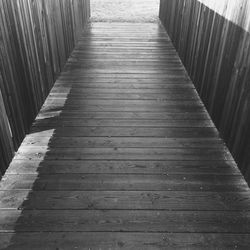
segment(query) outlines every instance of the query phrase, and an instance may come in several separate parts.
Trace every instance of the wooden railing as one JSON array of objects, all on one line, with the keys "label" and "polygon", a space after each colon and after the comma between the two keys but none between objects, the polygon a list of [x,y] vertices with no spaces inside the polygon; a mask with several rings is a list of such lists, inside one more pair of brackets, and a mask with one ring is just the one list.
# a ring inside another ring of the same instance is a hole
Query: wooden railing
[{"label": "wooden railing", "polygon": [[231,1],[227,0],[161,0],[160,13],[160,19],[168,32],[189,74],[194,82],[199,93],[219,131],[229,147],[248,183],[250,183],[250,36],[249,32],[250,26],[250,5],[248,0]]},{"label": "wooden railing", "polygon": [[64,65],[89,19],[90,11],[90,0],[0,0],[0,151],[0,170],[3,173],[11,160],[14,153],[22,141],[25,135],[29,130],[31,124],[37,114],[57,77]]}]

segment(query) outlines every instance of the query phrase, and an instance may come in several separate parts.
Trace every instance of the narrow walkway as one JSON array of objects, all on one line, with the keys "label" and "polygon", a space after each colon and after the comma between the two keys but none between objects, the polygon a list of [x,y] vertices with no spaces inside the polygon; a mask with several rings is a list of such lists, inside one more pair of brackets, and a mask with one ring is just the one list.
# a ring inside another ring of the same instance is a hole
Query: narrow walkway
[{"label": "narrow walkway", "polygon": [[0,185],[0,249],[137,249],[239,249],[250,245],[250,194],[248,186],[239,172],[231,156],[218,134],[184,69],[165,31],[157,24],[139,24],[93,23],[74,51],[36,120]]}]

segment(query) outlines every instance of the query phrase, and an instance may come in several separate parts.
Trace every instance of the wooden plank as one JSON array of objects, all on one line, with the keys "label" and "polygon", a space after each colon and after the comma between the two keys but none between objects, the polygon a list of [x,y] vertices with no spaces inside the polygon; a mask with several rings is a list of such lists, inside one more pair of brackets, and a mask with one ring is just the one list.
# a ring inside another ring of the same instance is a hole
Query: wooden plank
[{"label": "wooden plank", "polygon": [[122,103],[118,104],[112,103],[113,104],[107,103],[106,105],[100,104],[100,105],[93,103],[93,105],[83,105],[85,104],[80,105],[74,104],[76,105],[67,105],[67,103],[58,101],[55,99],[53,104],[47,105],[42,107],[42,112],[53,110],[60,110],[65,111],[69,110],[81,112],[101,112],[99,111],[108,112],[113,112],[117,111],[124,112],[159,112],[163,112],[165,111],[171,113],[177,113],[200,112],[205,111],[204,107],[196,103],[190,103],[190,105],[185,105],[185,101],[176,103],[176,104],[169,104],[168,106],[166,102],[161,103],[158,105],[153,105],[142,103],[135,106],[131,104],[123,105]]},{"label": "wooden plank", "polygon": [[[149,42],[145,43],[141,42],[122,42],[124,41],[117,42],[111,41],[113,42],[94,42],[92,41],[86,45],[84,44],[79,44],[76,46],[76,50],[79,50],[84,51],[81,49],[87,48],[91,48],[95,49],[102,48],[119,48],[124,49],[129,48],[136,49],[134,48],[143,49],[150,49],[154,51],[155,50],[162,50],[173,51],[173,48],[171,43],[168,43],[164,41],[162,42]],[[179,63],[180,66],[182,67],[183,66]],[[174,65],[170,65],[170,67],[172,66]]]},{"label": "wooden plank", "polygon": [[218,131],[214,128],[162,128],[156,127],[158,128],[142,127],[124,127],[120,128],[114,127],[61,127],[56,129],[52,126],[53,127],[41,127],[43,128],[32,127],[31,132],[32,134],[36,134],[40,137],[49,136],[51,137],[55,131],[56,136],[61,137],[121,137],[157,137],[180,138],[213,138],[218,137]]},{"label": "wooden plank", "polygon": [[63,191],[67,190],[70,191],[82,191],[80,190],[91,191],[105,190],[114,191],[137,191],[141,190],[158,191],[163,190],[172,191],[231,191],[248,191],[248,187],[245,181],[241,176],[235,175],[204,175],[188,175],[182,174],[174,175],[164,174],[160,175],[128,174],[86,174],[82,175],[76,174],[70,174],[42,175],[38,177],[37,175],[12,175],[14,174],[4,176],[0,185],[0,190],[28,190]]},{"label": "wooden plank", "polygon": [[[52,93],[47,97],[50,99],[65,99],[70,97],[68,96],[70,96],[75,99],[90,99],[101,100],[105,99],[112,100],[156,100],[164,102],[165,101],[170,100],[168,101],[175,100],[194,100],[198,101],[199,97],[195,95],[191,95],[187,91],[180,93],[165,93],[167,94],[159,93],[78,93],[77,91],[73,91],[76,93],[67,93],[67,91],[62,91],[62,93],[58,91],[56,93]],[[169,92],[174,92],[170,90]]]},{"label": "wooden plank", "polygon": [[152,210],[189,211],[187,210],[196,211],[250,211],[250,197],[249,192],[211,192],[165,191],[96,191],[41,191],[11,190],[9,191],[0,191],[0,211],[4,209],[33,210],[103,210],[146,210],[144,209]]},{"label": "wooden plank", "polygon": [[[83,79],[103,79],[108,78],[108,81],[117,80],[115,81],[122,79],[127,79],[131,80],[132,79],[141,80],[146,81],[144,80],[149,80],[151,81],[152,79],[157,80],[161,79],[161,81],[167,81],[170,79],[181,79],[185,79],[189,81],[191,79],[187,76],[189,75],[180,74],[182,75],[170,74],[166,74],[165,71],[160,74],[147,74],[149,73],[145,72],[142,74],[127,74],[120,72],[122,73],[112,74],[86,74],[88,73],[75,75],[70,74],[66,74],[63,71],[60,75],[59,80],[65,80],[72,81],[77,80],[75,81],[80,81]],[[135,61],[138,58],[134,58]]]},{"label": "wooden plank", "polygon": [[193,100],[189,101],[181,101],[183,102],[172,100],[173,101],[164,100],[166,101],[156,100],[79,100],[71,99],[67,100],[66,98],[62,99],[49,99],[45,102],[44,106],[47,105],[59,105],[65,103],[65,105],[77,106],[77,105],[88,108],[89,107],[96,105],[105,106],[123,106],[128,107],[133,106],[142,107],[140,106],[149,107],[147,106],[153,107],[157,107],[160,109],[161,107],[170,106],[175,106],[180,107],[184,106],[193,107],[204,108],[202,104],[199,100],[197,101]]},{"label": "wooden plank", "polygon": [[186,248],[199,250],[212,248],[213,249],[231,249],[236,248],[243,249],[247,249],[250,243],[250,234],[235,234],[225,233],[221,234],[211,233],[180,233],[176,234],[170,233],[141,233],[135,232],[131,233],[113,232],[95,232],[94,234],[91,232],[63,232],[65,233],[40,232],[34,233],[31,232],[27,233],[0,233],[0,247],[5,248],[10,247],[14,250],[21,250],[32,249],[43,250],[45,241],[49,247],[47,249],[63,249],[63,248],[71,250],[79,248],[92,249],[90,248],[99,249],[105,247],[108,249],[123,249],[128,250],[133,248],[138,249],[152,250],[153,249],[166,249],[171,248],[184,249]]},{"label": "wooden plank", "polygon": [[[197,96],[194,89],[182,88],[180,88],[176,87],[178,88],[153,89],[146,89],[148,88],[142,89],[135,89],[137,88],[131,89],[122,88],[118,89],[100,88],[99,92],[97,93],[104,94],[144,94],[148,95],[153,94],[161,94],[165,95],[165,99],[163,97],[163,101],[164,100],[168,101],[168,97],[172,96],[172,100],[175,94],[176,95],[181,94],[185,97],[185,93],[189,93],[189,95],[193,94],[194,97]],[[95,89],[89,88],[82,88],[66,87],[60,86],[62,87],[57,87],[52,89],[51,94],[56,94],[61,93],[59,94],[65,93],[69,95],[83,94],[95,94],[97,91]],[[201,103],[196,100],[197,102],[195,103]],[[171,104],[171,99],[170,102]],[[180,102],[179,105],[181,104]]]},{"label": "wooden plank", "polygon": [[[145,74],[143,73],[152,74],[158,74],[162,72],[162,69],[156,69],[148,68],[150,69],[140,68],[136,69],[135,67],[127,68],[119,67],[121,68],[103,69],[89,68],[91,69],[85,68],[72,68],[67,70],[65,74],[79,74],[77,73],[84,74],[117,74],[121,73],[126,74]],[[179,74],[184,70],[182,69],[174,68],[172,69],[165,69],[165,72],[168,74]]]},{"label": "wooden plank", "polygon": [[99,53],[91,52],[79,52],[76,54],[77,53],[70,55],[73,57],[71,58],[76,58],[83,57],[90,60],[93,59],[100,59],[98,60],[107,59],[112,59],[121,60],[126,59],[135,60],[139,59],[142,60],[146,59],[147,60],[152,60],[163,59],[171,55],[171,60],[175,59],[176,60],[180,59],[177,56],[173,57],[171,53],[164,53],[166,54],[159,53],[155,54],[147,53],[141,54],[143,53],[136,53],[138,54],[132,53],[116,53],[105,53],[97,52]]},{"label": "wooden plank", "polygon": [[160,211],[150,211],[146,210],[140,211],[122,210],[124,211],[110,210],[106,211],[96,210],[85,210],[84,213],[80,210],[69,210],[54,211],[50,210],[42,211],[37,210],[27,211],[0,210],[0,232],[26,232],[24,231],[34,232],[48,231],[53,232],[66,232],[70,231],[85,232],[101,232],[105,231],[114,232],[160,232],[165,233],[169,232],[174,233],[194,233],[198,232],[205,233],[209,233],[213,232],[220,233],[249,233],[249,229],[250,212],[231,212],[221,211],[194,212],[184,211],[180,212]]},{"label": "wooden plank", "polygon": [[157,76],[152,77],[152,74],[151,76],[146,74],[145,78],[142,74],[141,77],[134,75],[126,75],[128,76],[120,75],[114,75],[110,77],[106,75],[100,75],[90,76],[88,77],[83,75],[78,77],[77,78],[73,76],[71,77],[67,77],[59,76],[59,77],[56,83],[72,83],[70,84],[79,83],[106,83],[133,84],[141,84],[139,83],[148,84],[166,84],[164,85],[171,84],[173,88],[173,84],[183,84],[187,84],[191,81],[184,76],[166,76],[165,78],[161,79]]},{"label": "wooden plank", "polygon": [[100,32],[98,33],[90,33],[88,34],[92,36],[90,37],[97,38],[103,37],[105,36],[107,38],[114,38],[112,37],[121,38],[139,38],[143,39],[160,38],[165,38],[166,36],[166,34],[164,32],[155,34],[150,33],[152,32],[144,33],[139,33],[129,32],[121,34],[117,32],[110,33],[108,32]]},{"label": "wooden plank", "polygon": [[118,147],[110,148],[69,148],[66,146],[63,148],[51,148],[47,146],[41,147],[25,146],[27,147],[21,147],[15,155],[15,159],[28,159],[36,159],[45,158],[49,160],[63,159],[64,160],[122,160],[192,160],[204,160],[202,161],[211,160],[233,160],[231,154],[224,148],[220,150],[217,147],[216,149],[212,148],[168,148],[116,148]]},{"label": "wooden plank", "polygon": [[193,174],[205,175],[209,174],[220,175],[240,175],[240,172],[234,161],[130,161],[126,160],[120,161],[106,161],[102,160],[94,161],[79,160],[73,161],[68,160],[66,161],[61,160],[49,161],[50,160],[45,161],[43,159],[39,160],[13,160],[6,173],[13,174],[63,174],[89,174],[87,173],[102,174],[150,174],[158,175],[167,174],[179,174],[186,175]]},{"label": "wooden plank", "polygon": [[51,126],[58,127],[100,127],[104,126],[127,127],[131,126],[132,127],[176,127],[174,128],[182,127],[214,127],[213,123],[209,120],[176,120],[169,121],[163,120],[130,120],[128,119],[124,120],[94,119],[96,120],[91,119],[91,120],[82,119],[76,118],[78,119],[64,119],[59,118],[55,119],[51,119],[48,121],[44,119],[42,120],[38,120],[33,123],[33,126],[40,128],[44,126],[47,127]]},{"label": "wooden plank", "polygon": [[152,148],[207,148],[214,148],[220,151],[225,148],[223,141],[217,138],[180,138],[155,138],[151,137],[147,138],[139,137],[138,138],[134,137],[130,138],[124,137],[111,137],[113,138],[105,137],[65,137],[53,138],[51,141],[51,137],[41,137],[29,135],[25,139],[22,144],[22,147],[28,146],[37,147],[43,147],[48,146],[52,148],[63,148],[66,144],[68,148],[85,148],[83,147],[92,148],[90,147],[97,148],[107,147],[112,148],[131,148],[143,148],[147,147]]},{"label": "wooden plank", "polygon": [[183,67],[180,61],[180,59],[174,57],[174,58],[168,57],[170,58],[159,58],[158,60],[154,59],[155,60],[143,59],[136,59],[138,60],[127,59],[121,60],[113,58],[107,58],[102,60],[100,59],[91,59],[79,57],[75,56],[75,57],[72,56],[68,61],[68,65],[79,62],[81,66],[82,65],[88,65],[92,66],[96,63],[98,65],[102,65],[106,63],[109,64],[113,64],[117,63],[118,66],[127,66],[132,65],[145,66],[156,65],[163,66],[163,65],[171,67],[172,66],[178,66]]},{"label": "wooden plank", "polygon": [[36,119],[41,119],[57,117],[64,118],[70,118],[75,119],[73,118],[86,119],[137,119],[142,120],[147,119],[145,120],[153,119],[151,120],[159,119],[174,120],[172,119],[179,120],[200,120],[209,119],[208,113],[204,112],[198,112],[180,113],[158,112],[160,111],[154,112],[135,112],[137,111],[129,112],[118,112],[120,111],[114,112],[78,112],[73,110],[69,111],[64,110],[63,113],[60,109],[59,111],[50,110],[48,111],[40,111]]},{"label": "wooden plank", "polygon": [[148,89],[152,89],[152,91],[155,89],[163,89],[161,90],[167,89],[174,90],[185,91],[189,91],[189,93],[194,93],[194,86],[190,83],[188,84],[184,82],[184,84],[178,84],[176,85],[175,83],[171,84],[162,83],[162,84],[157,83],[149,84],[151,83],[146,84],[140,83],[139,84],[135,83],[131,84],[131,83],[122,84],[118,83],[111,84],[113,83],[98,83],[88,82],[82,83],[84,82],[76,83],[78,82],[70,83],[66,82],[66,83],[59,82],[54,85],[54,88],[59,88],[59,89],[63,87],[74,88],[78,89],[79,88],[90,88],[107,89],[105,88],[112,89],[143,89],[141,90]]},{"label": "wooden plank", "polygon": [[84,42],[84,41],[87,42],[93,41],[94,42],[122,42],[126,43],[133,42],[140,43],[141,41],[143,45],[144,44],[148,42],[151,43],[161,43],[166,42],[164,43],[169,43],[170,41],[169,37],[165,36],[166,37],[156,37],[158,36],[145,38],[135,37],[122,37],[124,38],[118,37],[105,37],[107,36],[99,37],[90,37],[84,36],[80,38],[79,41]]}]

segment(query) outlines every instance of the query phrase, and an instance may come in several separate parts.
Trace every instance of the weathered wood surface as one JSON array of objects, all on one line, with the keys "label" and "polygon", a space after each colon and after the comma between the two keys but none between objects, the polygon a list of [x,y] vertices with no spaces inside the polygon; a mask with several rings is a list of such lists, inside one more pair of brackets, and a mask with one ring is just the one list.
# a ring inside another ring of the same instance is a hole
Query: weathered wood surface
[{"label": "weathered wood surface", "polygon": [[[0,177],[1,177],[3,172],[9,164],[11,161],[14,155],[14,149],[11,132],[9,122],[7,116],[6,110],[4,104],[2,94],[0,88],[0,139],[0,167]],[[0,77],[0,80],[1,82],[1,78]]]},{"label": "weathered wood surface", "polygon": [[[127,250],[136,249],[150,250],[181,249],[194,249],[198,250],[203,249],[233,249],[232,244],[233,240],[235,248],[244,249],[248,249],[249,243],[249,234],[232,234],[234,235],[226,234],[219,234],[209,233],[205,234],[195,233],[181,233],[177,234],[169,233],[147,233],[147,237],[145,237],[145,233],[139,233],[135,232],[129,233],[111,232],[107,233],[99,232],[94,233],[82,232],[70,233],[72,232],[60,233],[43,232],[45,233],[21,233],[16,236],[17,247],[13,246],[5,249],[22,249],[22,245],[23,241],[29,239],[26,245],[27,249],[33,249],[44,250],[44,242],[51,247],[49,249],[100,249],[100,242],[103,249],[123,249]],[[8,246],[9,240],[13,237],[14,233],[4,233],[2,240],[4,246]],[[41,238],[45,240],[42,245],[41,243]]]},{"label": "weathered wood surface", "polygon": [[163,249],[222,249],[247,248],[250,243],[250,191],[232,157],[213,124],[162,27],[157,24],[103,24],[95,23],[82,38],[57,81],[35,121],[0,184],[0,248],[5,249]]},{"label": "weathered wood surface", "polygon": [[250,79],[249,75],[250,65],[250,37],[249,33],[250,29],[250,5],[248,0],[240,0],[236,1],[232,0],[196,0],[192,1],[188,0],[161,0],[160,18],[171,38],[189,74],[221,135],[227,144],[238,165],[250,185],[250,156],[249,152],[250,146],[250,97],[249,93],[250,85]]},{"label": "weathered wood surface", "polygon": [[62,70],[70,54],[81,35],[90,15],[90,0],[0,0],[0,96],[0,134],[0,170],[3,174],[12,159],[15,150],[17,150],[29,129],[55,81],[58,75]]}]

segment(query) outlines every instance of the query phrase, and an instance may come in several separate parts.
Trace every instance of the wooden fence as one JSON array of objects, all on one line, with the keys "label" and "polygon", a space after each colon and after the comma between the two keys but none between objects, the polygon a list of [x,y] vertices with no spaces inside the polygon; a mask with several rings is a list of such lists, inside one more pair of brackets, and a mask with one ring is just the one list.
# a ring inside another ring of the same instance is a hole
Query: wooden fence
[{"label": "wooden fence", "polygon": [[160,19],[168,32],[188,72],[195,84],[198,91],[219,131],[229,147],[248,183],[250,183],[250,37],[249,33],[250,25],[250,1],[244,0],[161,0],[160,11]]},{"label": "wooden fence", "polygon": [[5,171],[15,151],[21,143],[31,124],[42,105],[52,86],[70,54],[89,19],[90,11],[90,5],[89,0],[0,0],[0,151],[0,169],[2,173]]}]

